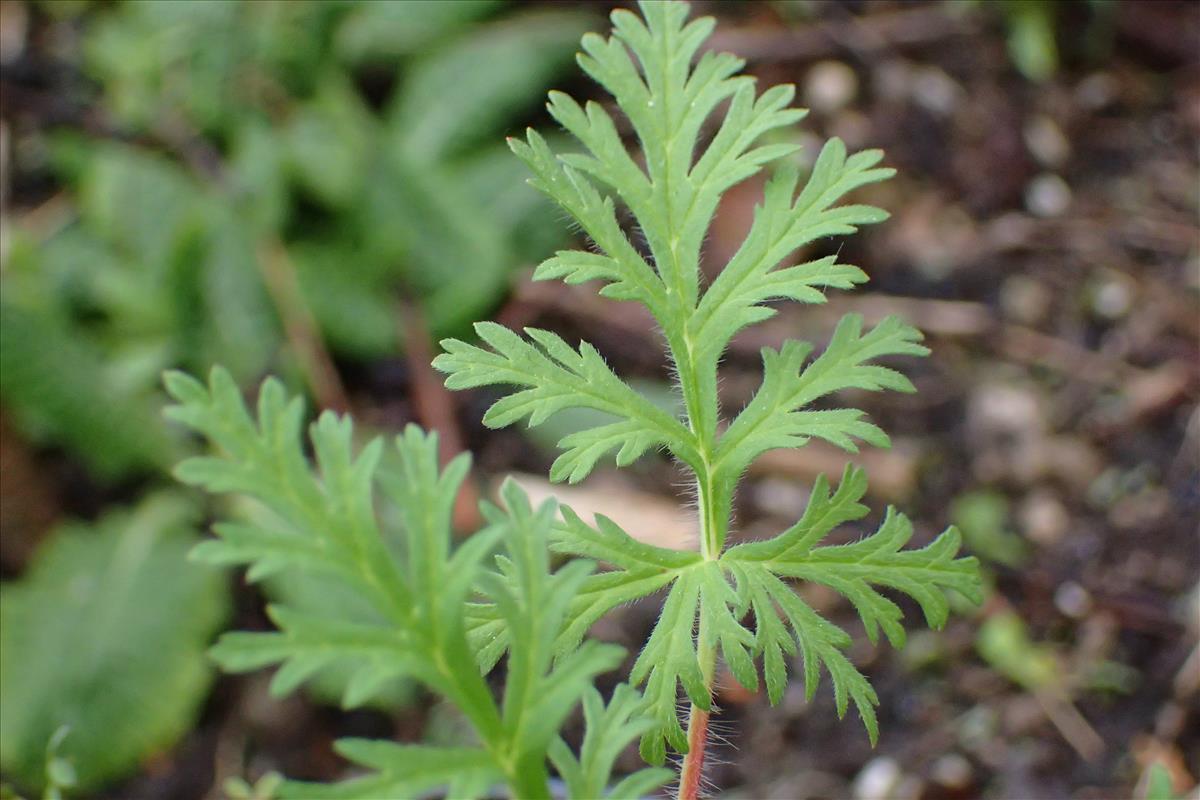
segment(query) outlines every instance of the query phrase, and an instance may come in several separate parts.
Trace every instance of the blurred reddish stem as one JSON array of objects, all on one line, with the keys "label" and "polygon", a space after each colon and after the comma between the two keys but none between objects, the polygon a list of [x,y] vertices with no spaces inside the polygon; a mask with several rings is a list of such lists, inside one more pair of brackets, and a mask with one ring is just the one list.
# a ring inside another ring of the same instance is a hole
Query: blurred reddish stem
[{"label": "blurred reddish stem", "polygon": [[301,366],[317,404],[322,408],[344,413],[349,411],[349,402],[337,370],[320,334],[317,324],[301,293],[291,261],[282,243],[274,238],[265,238],[257,247],[257,258],[265,284],[282,320],[288,344],[301,362]]},{"label": "blurred reddish stem", "polygon": [[[416,303],[402,302],[399,311],[412,384],[411,393],[417,419],[428,430],[439,432],[439,461],[443,466],[455,456],[465,450],[456,417],[454,397],[445,387],[441,375],[430,366],[434,356],[431,336],[420,307]],[[456,531],[473,531],[481,527],[483,521],[479,511],[479,490],[472,478],[468,477],[462,486],[456,499],[453,514],[453,525]]]}]

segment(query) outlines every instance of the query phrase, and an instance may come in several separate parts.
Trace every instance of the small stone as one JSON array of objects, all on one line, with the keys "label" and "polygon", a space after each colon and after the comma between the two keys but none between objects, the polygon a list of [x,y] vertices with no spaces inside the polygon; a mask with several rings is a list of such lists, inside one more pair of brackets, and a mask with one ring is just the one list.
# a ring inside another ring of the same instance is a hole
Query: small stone
[{"label": "small stone", "polygon": [[1118,91],[1117,80],[1107,73],[1095,73],[1085,78],[1076,86],[1075,93],[1076,102],[1082,107],[1092,111],[1097,111],[1111,104],[1116,99]]},{"label": "small stone", "polygon": [[1046,423],[1038,397],[1035,393],[1020,387],[998,383],[991,383],[979,387],[970,398],[967,413],[969,427],[980,437],[985,440],[1004,435],[1018,436],[1033,435],[1044,430]]},{"label": "small stone", "polygon": [[1063,483],[1084,492],[1090,483],[1103,469],[1103,458],[1097,448],[1081,436],[1070,434],[1063,435],[1046,437],[1040,443],[1044,449],[1045,462],[1044,466],[1051,476],[1057,477]]},{"label": "small stone", "polygon": [[999,301],[1004,314],[1015,321],[1027,325],[1035,325],[1044,320],[1050,311],[1053,301],[1053,293],[1045,284],[1031,277],[1018,274],[1006,279],[1001,288]]},{"label": "small stone", "polygon": [[938,758],[931,767],[931,778],[935,783],[952,791],[959,792],[964,791],[971,786],[973,778],[973,769],[969,760],[957,753],[949,753]]},{"label": "small stone", "polygon": [[1030,152],[1041,165],[1048,169],[1057,169],[1063,166],[1069,157],[1071,149],[1069,141],[1059,126],[1051,117],[1044,115],[1036,115],[1026,122],[1023,131],[1024,140]]},{"label": "small stone", "polygon": [[990,246],[999,250],[1024,249],[1036,231],[1037,223],[1025,213],[1012,211],[1000,215],[987,224],[986,237]]},{"label": "small stone", "polygon": [[1035,490],[1021,504],[1017,513],[1018,520],[1026,538],[1044,547],[1052,547],[1060,543],[1067,530],[1070,521],[1068,512],[1058,497],[1048,490]]},{"label": "small stone", "polygon": [[805,81],[804,98],[807,106],[818,112],[830,113],[842,109],[854,101],[858,91],[858,78],[853,69],[843,62],[828,60],[817,63],[811,68]]},{"label": "small stone", "polygon": [[1032,179],[1026,187],[1025,196],[1026,207],[1031,213],[1043,218],[1059,216],[1068,210],[1072,201],[1072,192],[1068,184],[1059,176],[1052,173],[1043,173]]},{"label": "small stone", "polygon": [[852,796],[857,800],[889,800],[903,777],[899,766],[894,759],[887,757],[879,757],[873,759],[866,765],[855,779],[852,790]]},{"label": "small stone", "polygon": [[1087,616],[1092,607],[1092,601],[1090,595],[1084,587],[1073,581],[1066,581],[1057,588],[1054,597],[1054,602],[1057,609],[1066,616],[1075,619],[1081,619]]},{"label": "small stone", "polygon": [[1118,320],[1127,315],[1133,304],[1133,290],[1128,281],[1115,277],[1103,281],[1096,289],[1091,298],[1091,306],[1093,313],[1102,318],[1110,320]]},{"label": "small stone", "polygon": [[961,85],[944,71],[936,67],[926,66],[915,71],[912,90],[916,103],[927,110],[939,116],[949,116],[957,107],[965,93]]},{"label": "small stone", "polygon": [[876,94],[882,99],[897,102],[905,101],[909,96],[913,81],[913,67],[911,63],[903,59],[896,58],[885,61],[876,68],[873,75],[873,81]]},{"label": "small stone", "polygon": [[[977,704],[961,716],[958,722],[958,738],[961,746],[977,755],[989,752],[997,736],[999,722],[998,713],[995,709],[983,704]],[[992,670],[979,670],[990,681],[998,678]]]}]

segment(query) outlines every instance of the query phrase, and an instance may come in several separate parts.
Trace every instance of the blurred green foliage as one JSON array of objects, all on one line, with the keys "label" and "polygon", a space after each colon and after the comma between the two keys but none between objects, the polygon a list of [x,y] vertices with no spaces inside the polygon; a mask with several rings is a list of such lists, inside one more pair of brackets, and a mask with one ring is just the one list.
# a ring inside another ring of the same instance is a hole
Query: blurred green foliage
[{"label": "blurred green foliage", "polygon": [[1062,670],[1059,655],[1053,646],[1039,643],[1031,639],[1025,623],[1016,612],[1005,610],[989,616],[983,623],[977,634],[976,645],[980,654],[992,668],[1026,690],[1034,691],[1061,684]]},{"label": "blurred green foliage", "polygon": [[156,418],[158,374],[170,366],[203,372],[213,363],[224,363],[244,382],[269,370],[296,375],[294,355],[285,346],[279,309],[264,279],[264,253],[279,244],[305,304],[334,354],[353,360],[394,355],[400,346],[399,297],[421,304],[433,337],[455,332],[496,305],[514,268],[534,262],[556,245],[562,233],[544,223],[547,202],[523,183],[520,164],[505,149],[501,134],[515,131],[513,119],[534,109],[559,70],[569,62],[589,18],[573,11],[524,11],[481,25],[477,18],[495,11],[496,3],[265,2],[137,2],[88,10],[83,18],[83,68],[100,88],[99,101],[112,136],[101,138],[63,131],[52,142],[53,163],[69,198],[70,219],[50,233],[16,230],[3,275],[4,361],[0,395],[26,432],[73,448],[102,478],[159,466],[177,457]]},{"label": "blurred green foliage", "polygon": [[[61,192],[43,211],[9,226],[0,283],[0,398],[5,414],[31,442],[66,448],[100,485],[153,486],[191,446],[162,422],[160,376],[167,367],[205,373],[214,362],[226,365],[245,388],[268,371],[299,380],[304,366],[286,324],[294,301],[340,361],[374,361],[402,351],[402,301],[416,305],[435,339],[488,315],[506,291],[514,269],[535,263],[562,242],[561,226],[545,225],[550,204],[524,182],[524,169],[503,144],[538,108],[593,20],[579,9],[527,9],[490,0],[380,2],[191,0],[187,2],[57,3],[38,7],[80,35],[76,66],[94,90],[79,114],[86,127],[54,130],[43,142]],[[225,588],[212,573],[181,564],[196,520],[187,500],[154,496],[130,512],[112,512],[93,528],[72,525],[52,533],[24,578],[4,589],[4,771],[28,787],[45,785],[46,743],[62,724],[71,726],[57,759],[74,765],[83,790],[128,773],[149,753],[167,748],[187,729],[209,683],[203,648],[225,614]],[[301,576],[267,581],[266,593],[300,607],[343,601]],[[373,703],[400,704],[410,691],[399,683],[381,687]],[[345,678],[332,674],[314,690],[322,698],[340,698]],[[270,270],[284,269],[298,292],[282,298]]]},{"label": "blurred green foliage", "polygon": [[[1064,6],[1072,5],[1053,0],[951,0],[954,4],[965,6],[983,6],[999,12],[1003,19],[1007,34],[1007,48],[1010,60],[1020,73],[1029,80],[1040,83],[1053,78],[1061,63],[1058,39],[1061,30],[1060,19]],[[1116,3],[1111,0],[1085,0],[1090,16],[1084,32],[1085,46],[1093,52],[1108,49]]]},{"label": "blurred green foliage", "polygon": [[[47,773],[47,742],[62,740],[50,763],[64,762],[74,769],[73,781],[53,781],[90,789],[135,767],[142,759],[168,747],[191,726],[213,676],[202,653],[227,617],[229,603],[222,573],[188,563],[187,553],[196,543],[197,506],[190,499],[162,493],[148,498],[132,511],[112,511],[94,526],[72,523],[57,530],[39,550],[23,580],[3,585],[0,612],[0,767],[27,786],[40,787],[54,774]],[[65,725],[69,733],[55,735]]]},{"label": "blurred green foliage", "polygon": [[1007,498],[996,490],[981,489],[965,493],[956,498],[951,509],[951,519],[963,534],[964,540],[971,551],[986,561],[1014,568],[1020,567],[1027,561],[1029,548],[1025,540],[1008,529],[1009,508]]}]

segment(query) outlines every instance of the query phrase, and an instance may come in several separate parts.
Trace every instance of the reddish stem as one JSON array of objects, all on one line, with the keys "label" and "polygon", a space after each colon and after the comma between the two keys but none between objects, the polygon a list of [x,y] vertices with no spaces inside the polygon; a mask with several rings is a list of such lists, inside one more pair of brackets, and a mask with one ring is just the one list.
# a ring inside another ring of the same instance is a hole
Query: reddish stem
[{"label": "reddish stem", "polygon": [[710,713],[692,704],[688,728],[688,751],[683,764],[678,795],[678,800],[698,800],[703,771],[705,752],[708,736],[709,719]]}]

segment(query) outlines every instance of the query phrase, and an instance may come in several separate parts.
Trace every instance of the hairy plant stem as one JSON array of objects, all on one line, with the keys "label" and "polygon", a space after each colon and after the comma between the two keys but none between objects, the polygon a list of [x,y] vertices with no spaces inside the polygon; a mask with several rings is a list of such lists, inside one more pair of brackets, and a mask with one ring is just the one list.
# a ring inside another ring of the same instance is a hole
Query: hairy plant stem
[{"label": "hairy plant stem", "polygon": [[[687,729],[688,749],[681,769],[678,800],[697,800],[701,787],[711,711],[705,710],[691,703]],[[706,560],[714,561],[719,558],[721,546],[714,536],[720,521],[712,517],[717,508],[713,500],[711,475],[705,474],[698,479],[698,489],[700,520],[701,552]],[[703,597],[699,609],[699,627],[697,633],[697,654],[705,688],[711,698],[714,682],[716,652],[708,639]]]},{"label": "hairy plant stem", "polygon": [[[702,779],[708,735],[710,712],[700,708],[693,703],[690,707],[687,730],[688,750],[681,769],[678,800],[698,800]],[[714,681],[715,661],[715,650],[706,642],[704,613],[701,605],[698,654],[700,665],[706,688],[711,693]]]}]

